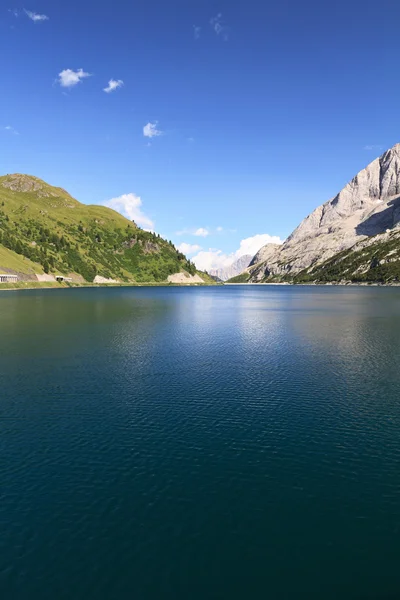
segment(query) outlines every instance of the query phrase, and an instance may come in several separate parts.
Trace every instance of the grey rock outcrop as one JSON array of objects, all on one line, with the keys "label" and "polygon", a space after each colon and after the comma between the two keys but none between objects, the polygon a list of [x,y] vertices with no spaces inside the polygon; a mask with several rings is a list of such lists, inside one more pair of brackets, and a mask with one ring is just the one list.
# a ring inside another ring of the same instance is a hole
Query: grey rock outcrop
[{"label": "grey rock outcrop", "polygon": [[253,259],[247,271],[250,275],[250,281],[258,282],[272,276],[294,275],[304,269],[321,263],[340,251],[345,250],[366,238],[400,226],[400,143],[395,146],[376,159],[360,172],[332,199],[317,208],[305,218],[280,247],[270,244],[263,247]]},{"label": "grey rock outcrop", "polygon": [[31,192],[35,193],[39,197],[43,197],[58,196],[50,190],[49,186],[36,177],[22,174],[12,174],[5,177],[1,183],[2,187],[7,188],[13,191],[28,193]]}]

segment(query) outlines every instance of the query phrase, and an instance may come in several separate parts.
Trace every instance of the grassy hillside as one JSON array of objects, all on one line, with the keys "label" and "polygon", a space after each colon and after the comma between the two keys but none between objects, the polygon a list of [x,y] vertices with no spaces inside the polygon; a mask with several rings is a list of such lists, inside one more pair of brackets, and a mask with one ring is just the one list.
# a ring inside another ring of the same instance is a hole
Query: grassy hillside
[{"label": "grassy hillside", "polygon": [[[39,274],[44,272],[40,265],[31,261],[24,256],[17,254],[11,250],[1,245],[0,246],[0,272],[10,269],[9,270],[29,275],[38,273]],[[1,227],[0,230],[1,233]]]},{"label": "grassy hillside", "polygon": [[196,272],[203,280],[205,284],[210,285],[220,285],[220,282],[218,282],[206,272],[201,271],[197,270]]},{"label": "grassy hillside", "polygon": [[118,213],[106,207],[84,205],[75,200],[63,189],[51,186],[36,177],[16,174],[0,177],[0,268],[28,274],[42,272],[48,273],[77,274],[90,282],[98,275],[123,281],[151,282],[164,281],[172,274],[182,271],[195,275],[196,267],[169,242],[152,233],[144,231]]},{"label": "grassy hillside", "polygon": [[226,283],[244,283],[248,282],[249,278],[249,273],[246,271],[236,276],[229,279]]}]

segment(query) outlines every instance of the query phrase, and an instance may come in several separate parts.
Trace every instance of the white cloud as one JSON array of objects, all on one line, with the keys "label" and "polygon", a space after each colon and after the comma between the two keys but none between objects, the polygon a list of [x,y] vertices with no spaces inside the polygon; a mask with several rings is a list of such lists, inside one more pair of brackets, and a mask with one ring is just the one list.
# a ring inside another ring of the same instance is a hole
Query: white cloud
[{"label": "white cloud", "polygon": [[197,268],[204,271],[208,271],[225,267],[230,266],[234,261],[234,254],[226,255],[220,250],[211,248],[207,251],[202,251],[200,252],[192,258],[192,262],[194,262]]},{"label": "white cloud", "polygon": [[241,240],[239,249],[235,252],[235,258],[239,258],[245,255],[250,255],[254,256],[258,251],[261,248],[265,245],[270,243],[277,244],[281,244],[284,242],[277,236],[272,236],[268,234],[255,234],[257,235]]},{"label": "white cloud", "polygon": [[247,255],[254,256],[260,248],[269,243],[281,244],[282,240],[277,236],[272,236],[268,234],[257,234],[257,235],[244,239],[240,242],[240,246],[237,251],[229,254],[224,253],[218,249],[211,248],[207,251],[202,251],[195,255],[192,259],[198,269],[208,271],[229,266],[242,256]]},{"label": "white cloud", "polygon": [[183,242],[181,244],[177,246],[177,249],[181,252],[186,255],[192,254],[201,250],[201,246],[200,246],[196,244],[191,244]]},{"label": "white cloud", "polygon": [[154,229],[154,223],[147,215],[142,212],[142,202],[141,198],[133,193],[125,194],[109,200],[103,203],[103,205],[113,209],[125,216],[131,220],[135,221],[136,224],[142,227],[152,230]]},{"label": "white cloud", "polygon": [[162,131],[157,129],[157,127],[158,123],[156,122],[153,123],[149,122],[143,128],[143,133],[144,137],[151,138],[156,137],[162,135]]},{"label": "white cloud", "polygon": [[222,232],[223,231],[223,227],[219,226],[216,228],[217,233],[218,232]]},{"label": "white cloud", "polygon": [[[199,228],[195,228],[183,229],[179,231],[176,232],[176,235],[180,236],[185,235],[191,235],[199,237],[206,237],[212,234],[213,232],[212,230],[205,228],[201,227]],[[216,232],[218,232],[222,231],[222,228],[217,228]]]},{"label": "white cloud", "polygon": [[19,17],[21,13],[20,10],[16,9],[9,9],[8,12],[10,12],[13,16],[17,18]]},{"label": "white cloud", "polygon": [[375,150],[379,151],[383,150],[383,146],[379,145],[366,145],[365,147],[364,145],[364,150],[366,150],[370,151]]},{"label": "white cloud", "polygon": [[109,93],[123,86],[124,84],[123,80],[118,80],[110,79],[107,87],[103,89],[104,92]]},{"label": "white cloud", "polygon": [[199,228],[194,231],[193,235],[201,237],[207,237],[209,234],[210,233],[207,229],[203,228]]},{"label": "white cloud", "polygon": [[91,74],[86,72],[81,69],[74,71],[70,69],[65,69],[59,73],[59,79],[57,80],[60,85],[67,88],[72,87],[79,83],[83,79],[90,76]]},{"label": "white cloud", "polygon": [[222,15],[223,14],[219,13],[215,16],[210,19],[210,24],[217,36],[221,36],[224,41],[228,41],[228,38],[229,30],[227,26],[223,25],[222,20]]},{"label": "white cloud", "polygon": [[201,31],[201,27],[199,26],[193,26],[193,29],[194,39],[197,40],[200,38]]},{"label": "white cloud", "polygon": [[222,26],[221,23],[222,14],[220,13],[210,19],[210,24],[211,26],[218,35],[221,31]]},{"label": "white cloud", "polygon": [[49,20],[49,16],[42,14],[40,14],[24,9],[25,14],[34,22],[37,23],[43,22]]},{"label": "white cloud", "polygon": [[5,130],[13,134],[14,135],[19,135],[19,132],[13,127],[9,125],[8,125],[4,127],[4,131]]}]

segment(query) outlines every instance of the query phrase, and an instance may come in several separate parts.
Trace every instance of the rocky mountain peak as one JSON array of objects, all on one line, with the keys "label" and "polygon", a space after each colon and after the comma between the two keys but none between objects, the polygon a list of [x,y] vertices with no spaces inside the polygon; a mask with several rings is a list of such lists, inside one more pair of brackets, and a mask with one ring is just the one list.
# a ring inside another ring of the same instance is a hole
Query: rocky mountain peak
[{"label": "rocky mountain peak", "polygon": [[376,235],[398,226],[400,222],[400,144],[396,144],[358,173],[335,197],[316,208],[311,214],[306,217],[281,246],[274,248],[266,245],[254,258],[249,269],[254,268],[258,280],[270,275],[284,275],[297,272],[328,259],[336,253],[349,248],[366,237]]},{"label": "rocky mountain peak", "polygon": [[354,216],[356,221],[362,222],[367,213],[375,210],[377,206],[400,195],[400,144],[397,144],[362,170],[331,200],[320,206],[307,217],[302,222],[289,237],[287,243],[293,243],[317,234],[333,233],[338,227],[340,228],[345,220]]}]

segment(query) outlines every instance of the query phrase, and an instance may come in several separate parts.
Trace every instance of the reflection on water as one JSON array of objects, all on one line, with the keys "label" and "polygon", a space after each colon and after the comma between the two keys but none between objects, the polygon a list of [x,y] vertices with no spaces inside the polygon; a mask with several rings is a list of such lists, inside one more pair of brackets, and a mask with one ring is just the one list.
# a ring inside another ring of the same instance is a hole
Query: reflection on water
[{"label": "reflection on water", "polygon": [[398,561],[400,466],[400,289],[234,286],[209,288],[126,288],[61,290],[0,293],[0,437],[2,496],[0,511],[3,547],[0,551],[0,577],[5,598],[139,598],[143,599],[264,598],[352,599],[389,597],[400,592]]}]

